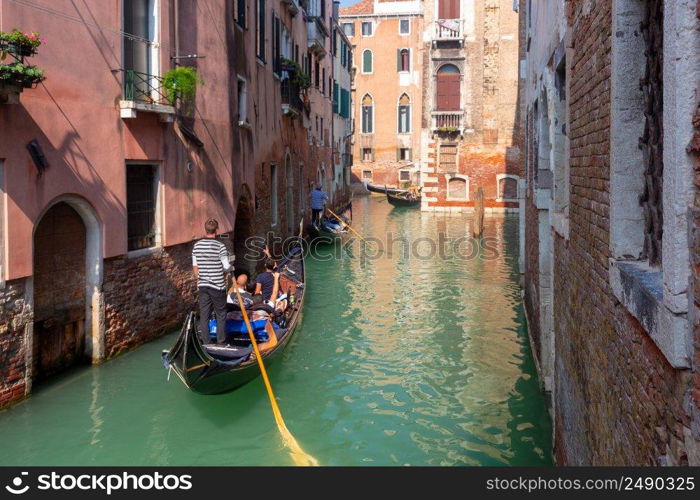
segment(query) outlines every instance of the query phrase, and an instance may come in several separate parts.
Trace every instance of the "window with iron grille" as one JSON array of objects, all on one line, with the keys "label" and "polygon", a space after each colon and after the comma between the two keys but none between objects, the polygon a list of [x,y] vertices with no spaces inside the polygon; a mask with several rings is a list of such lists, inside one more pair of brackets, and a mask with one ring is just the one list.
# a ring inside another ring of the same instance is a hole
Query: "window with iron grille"
[{"label": "window with iron grille", "polygon": [[401,182],[405,182],[410,181],[410,171],[406,170],[401,170],[399,173],[399,179]]},{"label": "window with iron grille", "polygon": [[238,25],[242,28],[246,28],[246,0],[237,0],[237,10],[236,21]]},{"label": "window with iron grille", "polygon": [[156,167],[152,165],[126,165],[127,181],[127,221],[128,247],[129,251],[152,247],[155,243],[155,232],[156,226],[155,222],[156,194]]},{"label": "window with iron grille", "polygon": [[264,62],[266,54],[265,45],[265,0],[257,0],[257,14],[256,37],[256,52],[258,59]]}]

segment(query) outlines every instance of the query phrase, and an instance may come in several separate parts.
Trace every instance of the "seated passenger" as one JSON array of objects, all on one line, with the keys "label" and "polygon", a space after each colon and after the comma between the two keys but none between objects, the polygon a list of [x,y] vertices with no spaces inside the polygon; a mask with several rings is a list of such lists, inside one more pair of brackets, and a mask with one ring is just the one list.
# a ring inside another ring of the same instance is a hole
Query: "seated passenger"
[{"label": "seated passenger", "polygon": [[265,262],[265,271],[259,274],[256,278],[256,285],[255,294],[261,294],[263,298],[263,301],[268,302],[273,296],[273,292],[278,281],[279,273],[275,273],[276,264],[272,259],[268,258]]},{"label": "seated passenger", "polygon": [[240,293],[245,308],[248,308],[252,302],[252,295],[248,291],[249,276],[247,272],[243,270],[235,272],[235,281],[229,289],[227,296],[227,303],[236,307],[234,308],[239,308],[239,305],[236,290]]}]

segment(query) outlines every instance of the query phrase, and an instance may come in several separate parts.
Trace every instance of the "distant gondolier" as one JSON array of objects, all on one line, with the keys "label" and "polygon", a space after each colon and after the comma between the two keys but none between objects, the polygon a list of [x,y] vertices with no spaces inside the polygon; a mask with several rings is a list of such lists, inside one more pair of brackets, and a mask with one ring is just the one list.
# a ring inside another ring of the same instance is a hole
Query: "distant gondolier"
[{"label": "distant gondolier", "polygon": [[325,192],[323,191],[320,183],[317,183],[314,190],[312,190],[311,194],[312,224],[313,224],[318,226],[320,222],[326,203],[329,199]]},{"label": "distant gondolier", "polygon": [[209,343],[209,319],[213,309],[216,317],[217,327],[217,343],[223,343],[226,338],[225,326],[226,310],[226,288],[225,273],[232,269],[225,244],[216,239],[218,228],[218,222],[214,219],[209,219],[205,224],[205,237],[197,241],[193,247],[192,256],[193,269],[195,276],[198,280],[200,319],[200,334],[203,343]]}]

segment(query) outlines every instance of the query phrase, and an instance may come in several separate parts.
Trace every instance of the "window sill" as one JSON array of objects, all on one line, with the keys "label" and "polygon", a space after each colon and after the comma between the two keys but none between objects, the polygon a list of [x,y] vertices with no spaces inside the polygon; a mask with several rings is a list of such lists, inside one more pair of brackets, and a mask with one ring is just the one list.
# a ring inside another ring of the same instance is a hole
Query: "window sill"
[{"label": "window sill", "polygon": [[646,262],[632,261],[623,261],[610,259],[609,274],[610,283],[615,297],[622,303],[632,316],[636,318],[669,362],[674,368],[683,369],[690,367],[691,351],[688,317],[686,313],[674,314],[664,303],[663,277],[661,271],[651,268]]},{"label": "window sill", "polygon": [[570,232],[569,229],[570,228],[568,215],[562,211],[554,211],[552,214],[551,223],[553,230],[566,240],[568,241]]},{"label": "window sill", "polygon": [[127,259],[132,259],[159,254],[162,252],[163,248],[162,246],[155,246],[136,250],[128,251],[126,255]]}]

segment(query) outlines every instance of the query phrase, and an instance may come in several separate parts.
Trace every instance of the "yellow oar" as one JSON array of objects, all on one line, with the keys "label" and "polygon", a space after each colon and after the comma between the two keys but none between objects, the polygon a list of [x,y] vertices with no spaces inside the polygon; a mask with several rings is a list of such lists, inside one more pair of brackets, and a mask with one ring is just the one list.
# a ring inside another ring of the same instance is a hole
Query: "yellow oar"
[{"label": "yellow oar", "polygon": [[237,286],[235,289],[238,301],[260,369],[271,405],[274,417],[284,445],[288,448],[295,465],[304,466],[319,466],[318,461],[303,450],[287,428],[276,401],[254,334],[241,296]]},{"label": "yellow oar", "polygon": [[326,208],[338,221],[342,223],[346,226],[357,236],[363,241],[366,243],[370,243],[364,238],[346,222],[339,216],[333,212],[330,208]]}]

